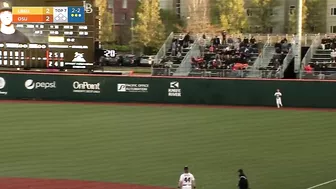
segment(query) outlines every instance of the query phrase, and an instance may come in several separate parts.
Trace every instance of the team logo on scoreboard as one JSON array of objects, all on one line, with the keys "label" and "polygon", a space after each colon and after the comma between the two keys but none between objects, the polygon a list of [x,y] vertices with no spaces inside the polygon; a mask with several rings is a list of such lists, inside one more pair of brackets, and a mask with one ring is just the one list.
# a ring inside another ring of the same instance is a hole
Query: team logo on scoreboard
[{"label": "team logo on scoreboard", "polygon": [[[4,89],[6,85],[6,82],[4,78],[0,77],[0,89]],[[7,95],[8,92],[0,91],[0,95]]]},{"label": "team logo on scoreboard", "polygon": [[86,62],[86,61],[84,57],[84,53],[75,52],[74,59],[73,58],[72,62]]}]

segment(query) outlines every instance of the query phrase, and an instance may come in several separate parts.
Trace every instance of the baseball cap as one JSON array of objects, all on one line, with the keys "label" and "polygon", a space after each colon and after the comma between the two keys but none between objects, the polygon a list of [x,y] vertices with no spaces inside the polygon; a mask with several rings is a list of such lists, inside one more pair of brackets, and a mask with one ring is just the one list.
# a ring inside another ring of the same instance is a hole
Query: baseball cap
[{"label": "baseball cap", "polygon": [[11,11],[12,11],[12,3],[10,1],[6,1],[0,0],[0,11],[6,11],[4,10]]}]

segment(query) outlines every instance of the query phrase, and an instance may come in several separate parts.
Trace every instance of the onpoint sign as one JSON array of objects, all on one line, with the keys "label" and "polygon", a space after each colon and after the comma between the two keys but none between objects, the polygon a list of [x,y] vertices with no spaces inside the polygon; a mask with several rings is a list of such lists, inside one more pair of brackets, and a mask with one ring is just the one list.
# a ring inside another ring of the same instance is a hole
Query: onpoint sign
[{"label": "onpoint sign", "polygon": [[100,83],[96,83],[94,84],[87,82],[82,82],[77,81],[73,82],[73,90],[74,88],[73,92],[80,93],[100,93]]},{"label": "onpoint sign", "polygon": [[30,90],[37,89],[45,89],[43,90],[50,89],[55,89],[56,87],[56,81],[50,82],[39,81],[35,82],[35,81],[31,79],[27,79],[29,80],[26,80],[24,86],[25,84],[26,89]]}]

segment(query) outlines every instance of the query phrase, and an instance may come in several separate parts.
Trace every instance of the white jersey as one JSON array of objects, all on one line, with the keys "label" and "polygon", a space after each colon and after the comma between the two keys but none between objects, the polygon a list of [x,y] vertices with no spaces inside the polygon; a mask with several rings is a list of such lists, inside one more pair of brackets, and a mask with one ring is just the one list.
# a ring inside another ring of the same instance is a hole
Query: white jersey
[{"label": "white jersey", "polygon": [[277,92],[273,95],[277,98],[275,99],[281,99],[282,94],[280,93],[282,92]]},{"label": "white jersey", "polygon": [[195,176],[194,178],[193,174],[189,173],[185,173],[181,174],[181,175],[179,180],[182,185],[182,187],[184,186],[191,187],[192,185],[195,181]]}]

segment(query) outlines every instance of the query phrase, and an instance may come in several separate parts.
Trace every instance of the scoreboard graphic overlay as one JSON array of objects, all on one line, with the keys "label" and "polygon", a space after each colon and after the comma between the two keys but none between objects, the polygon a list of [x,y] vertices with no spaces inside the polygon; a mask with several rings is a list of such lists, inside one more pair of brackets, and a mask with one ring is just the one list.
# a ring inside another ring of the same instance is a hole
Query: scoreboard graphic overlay
[{"label": "scoreboard graphic overlay", "polygon": [[60,1],[56,3],[52,2],[48,4],[56,4],[52,6],[35,7],[31,6],[12,6],[12,21],[16,29],[25,35],[29,39],[30,43],[17,43],[9,41],[0,41],[0,67],[4,67],[17,68],[21,67],[36,68],[50,68],[55,69],[64,68],[85,69],[93,66],[94,58],[94,42],[96,38],[95,13],[91,2],[78,1],[69,3]]}]

